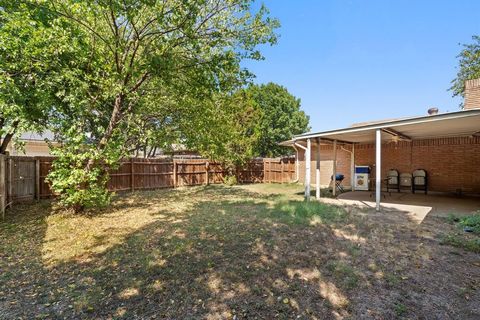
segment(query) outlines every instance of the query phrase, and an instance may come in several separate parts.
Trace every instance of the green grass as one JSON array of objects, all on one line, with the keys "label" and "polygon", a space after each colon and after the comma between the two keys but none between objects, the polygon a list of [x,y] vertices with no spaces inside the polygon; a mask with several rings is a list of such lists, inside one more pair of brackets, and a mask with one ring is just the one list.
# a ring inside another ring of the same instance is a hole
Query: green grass
[{"label": "green grass", "polygon": [[460,218],[456,215],[452,213],[449,213],[447,217],[447,221],[452,224],[457,223],[460,221]]},{"label": "green grass", "polygon": [[396,316],[400,317],[404,316],[407,312],[407,307],[402,303],[398,302],[394,304],[394,309]]},{"label": "green grass", "polygon": [[396,273],[385,272],[385,279],[389,286],[396,287],[400,284],[402,280],[401,276]]},{"label": "green grass", "polygon": [[359,282],[359,277],[357,273],[353,267],[341,261],[329,261],[326,265],[327,270],[331,273],[338,283],[340,283],[343,288],[349,290],[353,289],[357,287]]},{"label": "green grass", "polygon": [[460,226],[465,228],[466,227],[471,228],[475,234],[480,234],[480,213],[478,213],[474,215],[467,216],[460,218],[459,223]]},{"label": "green grass", "polygon": [[289,223],[300,224],[330,224],[346,222],[348,217],[348,215],[344,209],[315,201],[286,201],[275,204],[274,216],[283,220]]},{"label": "green grass", "polygon": [[450,245],[456,247],[465,249],[465,250],[477,253],[480,253],[480,238],[478,237],[470,238],[466,238],[465,235],[453,234],[454,233],[446,235],[441,239],[441,243],[445,245]]},{"label": "green grass", "polygon": [[[460,217],[454,214],[450,214],[447,218],[448,221],[453,224],[456,224],[459,230],[458,232],[452,232],[443,236],[441,239],[441,243],[445,245],[450,245],[456,247],[465,249],[465,250],[477,253],[480,253],[480,213],[475,213],[477,214],[466,216],[462,216]],[[464,232],[464,228],[468,228],[472,230],[472,232]]]},{"label": "green grass", "polygon": [[[318,253],[317,242],[310,236],[310,229],[332,234],[331,225],[340,226],[348,220],[345,210],[316,202],[303,202],[296,192],[297,185],[251,186],[264,192],[254,192],[240,186],[214,186],[167,190],[138,192],[116,197],[111,207],[81,215],[55,207],[55,203],[47,201],[32,205],[16,206],[0,224],[0,288],[0,292],[8,302],[8,314],[0,312],[0,318],[21,318],[33,314],[43,315],[47,318],[133,318],[135,310],[150,311],[160,308],[163,318],[204,318],[207,311],[198,301],[206,301],[217,295],[247,295],[248,299],[232,299],[229,305],[214,299],[212,308],[227,308],[237,304],[245,308],[253,303],[258,304],[266,319],[277,313],[284,319],[295,317],[294,310],[287,305],[271,306],[264,298],[265,293],[277,291],[275,287],[256,287],[264,281],[273,283],[285,276],[285,266],[300,269],[295,263],[306,261],[300,256],[306,252]],[[305,285],[283,278],[288,285],[284,291],[276,293],[288,295],[294,302],[304,298],[296,295]],[[298,241],[283,241],[293,239],[297,233]],[[319,284],[312,279],[312,286]]]},{"label": "green grass", "polygon": [[[418,253],[404,244],[409,241],[415,249],[418,243],[417,228],[410,230],[369,215],[315,201],[305,202],[299,185],[261,184],[241,186],[205,186],[129,193],[117,196],[110,207],[80,215],[56,207],[54,202],[44,201],[35,204],[14,206],[0,226],[0,318],[11,319],[38,317],[53,319],[125,319],[154,317],[169,319],[232,319],[234,314],[243,319],[304,319],[314,315],[322,320],[338,317],[355,319],[366,315],[355,312],[370,308],[374,299],[378,318],[392,318],[394,306],[402,292],[419,290],[418,283],[398,280],[393,286],[383,279],[382,270],[397,270],[384,265],[390,261],[396,263]],[[455,281],[466,283],[471,280],[460,277],[476,277],[475,268],[468,273],[454,272],[465,268],[464,257],[448,262],[448,269],[440,267],[446,260],[439,257],[445,250],[435,242],[423,249],[437,262],[435,272],[418,272],[417,265],[410,262],[400,274],[418,274],[420,283],[430,290],[436,290],[434,278],[448,278],[452,273],[459,274]],[[420,318],[433,318],[446,312],[439,303],[440,310],[432,315],[428,299],[420,301],[406,297],[400,301],[407,310],[425,306],[417,312]],[[459,310],[466,310],[469,301],[454,292]],[[447,291],[438,291],[439,300],[451,302]],[[462,252],[452,247],[450,251]]]}]

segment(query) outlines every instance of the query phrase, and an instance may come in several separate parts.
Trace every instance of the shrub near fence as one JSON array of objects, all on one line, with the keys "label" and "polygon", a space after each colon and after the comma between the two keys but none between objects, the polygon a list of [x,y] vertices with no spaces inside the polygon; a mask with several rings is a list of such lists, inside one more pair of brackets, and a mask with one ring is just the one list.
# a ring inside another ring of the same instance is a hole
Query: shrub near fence
[{"label": "shrub near fence", "polygon": [[[202,159],[154,159],[132,158],[121,162],[119,168],[109,172],[110,178],[108,185],[109,191],[129,191],[149,189],[171,188],[185,186],[216,184],[222,183],[226,173],[221,164]],[[51,169],[54,157],[30,157],[6,156],[0,155],[0,211],[10,204],[18,202],[51,197],[54,195],[45,179]],[[281,159],[256,159],[249,162],[242,168],[237,168],[236,175],[238,183],[285,183],[292,182],[295,178],[295,159],[291,158]]]}]

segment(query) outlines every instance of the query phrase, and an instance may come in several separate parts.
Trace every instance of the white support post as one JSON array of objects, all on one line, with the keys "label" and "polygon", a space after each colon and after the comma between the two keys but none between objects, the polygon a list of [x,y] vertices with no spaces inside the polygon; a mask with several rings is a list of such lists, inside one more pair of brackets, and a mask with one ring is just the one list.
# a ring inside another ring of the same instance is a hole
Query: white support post
[{"label": "white support post", "polygon": [[311,139],[307,139],[307,146],[305,154],[305,198],[306,200],[310,200],[310,192],[311,172]]},{"label": "white support post", "polygon": [[316,165],[316,199],[319,200],[321,196],[320,191],[320,158],[321,160],[320,153],[320,142],[321,142],[320,138],[317,138],[317,146]]},{"label": "white support post", "polygon": [[333,184],[332,189],[332,193],[335,198],[336,195],[336,174],[337,168],[336,170],[337,154],[337,140],[334,140],[333,145],[333,171],[332,178]]},{"label": "white support post", "polygon": [[300,177],[300,166],[299,155],[299,151],[296,145],[294,144],[293,146],[296,152],[295,165],[295,182],[299,183],[298,182]]},{"label": "white support post", "polygon": [[352,144],[351,161],[351,190],[354,191],[355,191],[355,144]]},{"label": "white support post", "polygon": [[381,189],[381,130],[377,128],[376,133],[376,211],[380,211]]}]

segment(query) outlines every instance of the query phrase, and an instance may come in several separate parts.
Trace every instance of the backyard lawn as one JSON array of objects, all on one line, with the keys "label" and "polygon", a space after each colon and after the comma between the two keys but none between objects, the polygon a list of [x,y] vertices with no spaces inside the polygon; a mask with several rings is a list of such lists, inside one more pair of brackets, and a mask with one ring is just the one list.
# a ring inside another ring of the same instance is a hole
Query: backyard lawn
[{"label": "backyard lawn", "polygon": [[419,225],[399,213],[378,213],[352,208],[335,207],[315,202],[302,202],[301,187],[294,185],[213,186],[131,193],[117,197],[109,209],[77,216],[57,208],[49,201],[14,207],[0,225],[0,319],[33,318],[160,319],[370,319],[414,318],[429,319],[480,319],[480,256],[475,246],[462,248],[464,241],[478,241],[478,236],[473,234],[465,239],[454,219],[428,217]]}]

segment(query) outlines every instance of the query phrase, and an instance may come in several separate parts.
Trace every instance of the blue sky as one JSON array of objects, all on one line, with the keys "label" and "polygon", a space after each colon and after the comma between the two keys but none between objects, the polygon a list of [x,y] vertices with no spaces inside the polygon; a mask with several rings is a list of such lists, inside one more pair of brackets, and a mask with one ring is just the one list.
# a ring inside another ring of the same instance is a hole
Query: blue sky
[{"label": "blue sky", "polygon": [[461,49],[460,43],[470,43],[472,34],[480,34],[480,1],[465,1],[363,0],[264,0],[272,15],[278,18],[282,25],[278,31],[280,38],[277,46],[261,48],[266,60],[258,62],[249,62],[244,64],[257,75],[256,83],[276,82],[284,86],[302,101],[302,108],[311,118],[312,131],[320,131],[343,127],[355,122],[426,114],[427,107],[436,106],[442,112],[459,110],[460,98],[451,98],[451,92],[447,91],[456,74],[457,56]]}]

